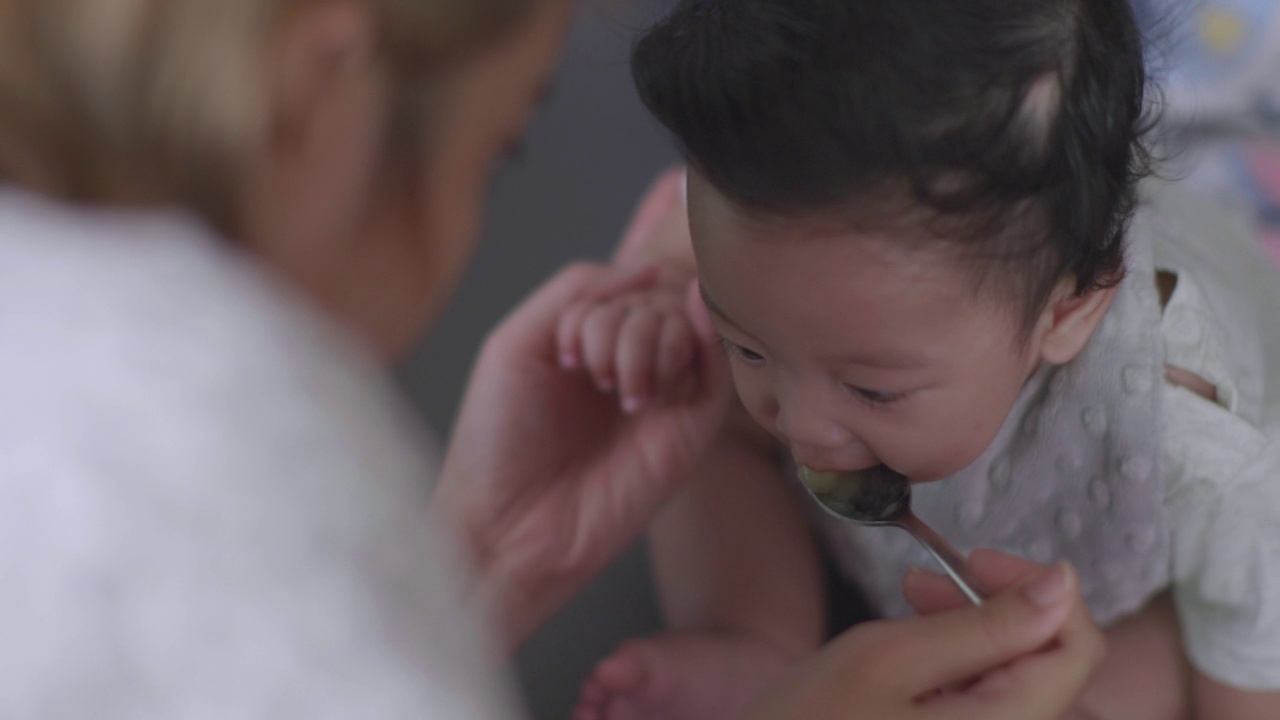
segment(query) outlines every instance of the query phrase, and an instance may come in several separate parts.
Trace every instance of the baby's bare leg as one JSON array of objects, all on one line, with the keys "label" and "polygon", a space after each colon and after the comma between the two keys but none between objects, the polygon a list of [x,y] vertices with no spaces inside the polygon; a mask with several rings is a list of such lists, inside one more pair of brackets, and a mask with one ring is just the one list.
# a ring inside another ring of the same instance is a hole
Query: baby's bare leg
[{"label": "baby's bare leg", "polygon": [[813,539],[796,494],[773,460],[772,441],[746,426],[745,416],[708,458],[703,475],[660,516],[649,539],[655,574],[670,634],[629,644],[601,664],[584,689],[578,718],[649,718],[714,720],[733,717],[790,666],[819,647],[825,625],[821,571]]},{"label": "baby's bare leg", "polygon": [[773,440],[756,429],[745,416],[733,423],[724,443],[708,461],[706,473],[662,513],[649,540],[662,603],[669,627],[676,630],[718,630],[747,632],[771,642],[779,649],[797,655],[807,654],[820,645],[825,624],[825,603],[819,558],[812,532],[802,510],[800,498],[776,464]]},{"label": "baby's bare leg", "polygon": [[1191,669],[1182,649],[1175,608],[1170,597],[1163,594],[1140,613],[1121,622],[1107,632],[1107,655],[1083,693],[1071,720],[1182,720],[1190,717],[1190,693]]}]

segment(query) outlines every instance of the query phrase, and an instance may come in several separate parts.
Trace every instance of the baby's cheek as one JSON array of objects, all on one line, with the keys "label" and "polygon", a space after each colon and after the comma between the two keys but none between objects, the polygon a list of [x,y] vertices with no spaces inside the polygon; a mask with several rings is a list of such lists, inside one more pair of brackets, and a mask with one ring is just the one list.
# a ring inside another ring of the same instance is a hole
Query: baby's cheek
[{"label": "baby's cheek", "polygon": [[923,481],[939,480],[959,472],[977,460],[992,442],[1002,423],[1002,419],[974,413],[956,415],[944,414],[938,417],[964,418],[934,425],[930,434],[932,441],[927,443],[929,450],[926,466],[922,467],[918,476]]},{"label": "baby's cheek", "polygon": [[969,416],[956,435],[956,442],[952,451],[958,462],[963,462],[962,467],[968,466],[987,450],[1004,424],[1010,408],[1003,403],[978,408]]},{"label": "baby's cheek", "polygon": [[732,375],[735,390],[740,401],[751,417],[758,423],[770,431],[774,429],[775,422],[778,411],[778,405],[769,389],[750,373],[745,373],[734,368]]}]

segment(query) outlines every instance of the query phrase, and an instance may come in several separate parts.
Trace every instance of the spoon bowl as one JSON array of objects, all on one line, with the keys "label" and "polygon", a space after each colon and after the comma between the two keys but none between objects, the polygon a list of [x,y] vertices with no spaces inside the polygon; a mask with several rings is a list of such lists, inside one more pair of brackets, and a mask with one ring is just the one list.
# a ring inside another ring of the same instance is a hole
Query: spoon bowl
[{"label": "spoon bowl", "polygon": [[821,472],[799,466],[799,478],[810,494],[827,512],[842,519],[866,526],[895,526],[907,531],[929,552],[971,602],[981,604],[985,596],[978,590],[979,584],[970,576],[963,556],[911,511],[911,484],[907,478],[885,466],[881,465],[859,471]]}]

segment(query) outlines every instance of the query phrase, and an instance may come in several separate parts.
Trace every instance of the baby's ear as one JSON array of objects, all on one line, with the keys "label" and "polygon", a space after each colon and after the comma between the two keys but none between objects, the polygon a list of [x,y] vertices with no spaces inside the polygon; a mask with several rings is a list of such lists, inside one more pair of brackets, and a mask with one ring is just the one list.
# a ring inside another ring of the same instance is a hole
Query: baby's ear
[{"label": "baby's ear", "polygon": [[1076,294],[1073,280],[1067,280],[1055,289],[1052,299],[1039,323],[1042,334],[1039,345],[1041,359],[1049,364],[1062,365],[1074,359],[1085,346],[1106,313],[1115,295],[1115,287],[1091,290],[1082,295]]}]

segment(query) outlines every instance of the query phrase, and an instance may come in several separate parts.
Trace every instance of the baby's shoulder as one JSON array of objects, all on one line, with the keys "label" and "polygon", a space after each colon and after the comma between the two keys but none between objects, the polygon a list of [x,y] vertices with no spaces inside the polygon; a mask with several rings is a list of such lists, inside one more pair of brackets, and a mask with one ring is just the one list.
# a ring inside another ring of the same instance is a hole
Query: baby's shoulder
[{"label": "baby's shoulder", "polygon": [[[1211,570],[1224,573],[1222,553],[1229,547],[1280,547],[1280,428],[1265,413],[1263,349],[1232,337],[1243,330],[1227,321],[1204,284],[1205,275],[1182,269],[1166,294],[1160,327],[1167,373],[1161,389],[1161,458],[1166,507],[1175,544],[1175,575],[1185,579]],[[1236,577],[1231,584],[1237,588],[1247,581]]]},{"label": "baby's shoulder", "polygon": [[1265,371],[1263,349],[1250,340],[1249,332],[1224,313],[1223,302],[1215,302],[1213,289],[1205,287],[1206,275],[1185,268],[1174,271],[1161,269],[1158,274],[1162,298],[1160,332],[1165,370],[1161,401],[1160,424],[1164,465],[1171,495],[1197,485],[1213,495],[1246,484],[1257,474],[1274,473],[1280,481],[1280,459],[1265,452],[1274,444],[1276,434],[1264,411]]},{"label": "baby's shoulder", "polygon": [[1244,216],[1231,208],[1167,182],[1144,184],[1143,204],[1131,230],[1135,242],[1149,243],[1157,273],[1172,278],[1172,291],[1162,312],[1160,334],[1166,363],[1203,377],[1217,389],[1217,401],[1233,413],[1257,425],[1280,422],[1280,276],[1255,239]]}]

